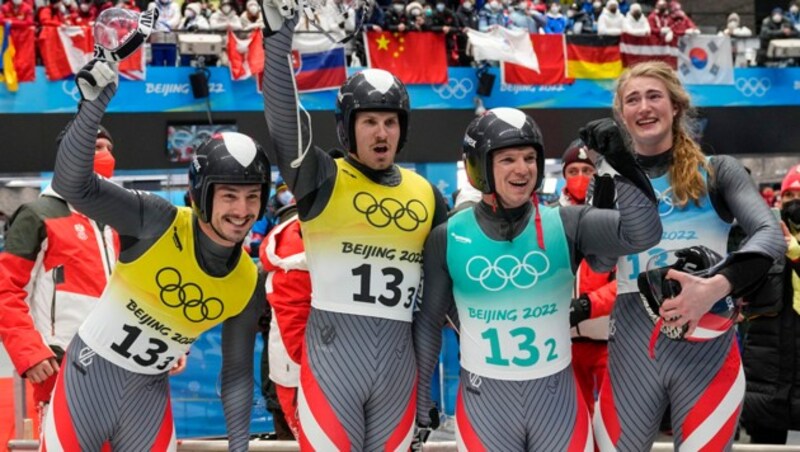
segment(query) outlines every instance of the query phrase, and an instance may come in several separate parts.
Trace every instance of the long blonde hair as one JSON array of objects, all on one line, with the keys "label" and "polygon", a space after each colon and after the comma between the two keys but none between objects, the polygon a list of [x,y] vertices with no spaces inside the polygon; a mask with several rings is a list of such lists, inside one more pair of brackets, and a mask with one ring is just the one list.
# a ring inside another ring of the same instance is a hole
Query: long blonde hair
[{"label": "long blonde hair", "polygon": [[621,125],[623,102],[622,95],[627,82],[634,78],[641,77],[649,77],[662,81],[667,89],[668,95],[676,111],[672,126],[673,138],[673,161],[669,170],[669,177],[673,192],[672,199],[675,206],[684,207],[690,200],[697,205],[699,201],[707,192],[706,184],[698,167],[702,167],[711,178],[711,170],[699,145],[692,139],[690,131],[694,120],[694,112],[689,95],[686,91],[678,78],[677,73],[666,63],[658,61],[651,61],[638,64],[627,70],[618,79],[614,98],[613,107],[615,115]]}]

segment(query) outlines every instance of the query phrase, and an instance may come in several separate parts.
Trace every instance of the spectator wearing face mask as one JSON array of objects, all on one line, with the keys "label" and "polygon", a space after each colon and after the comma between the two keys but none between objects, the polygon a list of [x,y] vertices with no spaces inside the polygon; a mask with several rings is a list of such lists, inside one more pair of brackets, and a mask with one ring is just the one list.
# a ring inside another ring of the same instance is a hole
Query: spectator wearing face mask
[{"label": "spectator wearing face mask", "polygon": [[432,8],[428,5],[424,6],[420,3],[416,1],[413,1],[406,6],[406,14],[410,20],[407,22],[408,30],[421,31],[426,31],[430,30],[431,24],[430,20],[432,15]]},{"label": "spectator wearing face mask", "polygon": [[748,27],[741,25],[740,17],[737,13],[733,12],[727,18],[726,28],[722,29],[719,34],[727,36],[736,37],[748,37],[752,36],[752,31]]},{"label": "spectator wearing face mask", "polygon": [[184,16],[179,28],[180,30],[191,31],[207,30],[211,27],[208,21],[202,14],[202,6],[199,2],[188,3],[184,12]]},{"label": "spectator wearing face mask", "polygon": [[[572,363],[577,383],[590,414],[593,413],[595,397],[600,391],[600,386],[607,366],[608,350],[609,316],[614,305],[617,289],[615,271],[605,272],[594,272],[585,261],[581,260],[578,267],[570,308],[570,320],[572,344]],[[595,166],[583,141],[579,139],[571,143],[562,157],[562,171],[566,184],[557,203],[558,206],[576,206],[585,204],[589,185],[596,172]]]},{"label": "spectator wearing face mask", "polygon": [[386,11],[385,25],[389,31],[405,31],[410,18],[406,14],[406,5],[404,0],[394,0],[390,6]]},{"label": "spectator wearing face mask", "polygon": [[179,5],[171,0],[156,0],[150,2],[147,9],[158,9],[159,11],[158,21],[154,30],[167,32],[178,29],[182,18]]},{"label": "spectator wearing face mask", "polygon": [[50,0],[49,5],[38,9],[37,16],[38,23],[42,26],[59,26],[64,24],[66,18],[67,10],[66,6],[62,3],[62,0]]},{"label": "spectator wearing face mask", "polygon": [[749,327],[743,341],[743,361],[746,383],[742,422],[753,443],[768,444],[786,444],[789,430],[800,430],[800,380],[796,377],[800,371],[800,344],[797,339],[800,328],[800,240],[800,164],[790,169],[781,185],[780,197],[781,201],[780,219],[787,250],[784,256],[773,266],[761,288],[745,300]]},{"label": "spectator wearing face mask", "polygon": [[624,16],[619,10],[619,6],[617,0],[609,0],[598,19],[598,34],[603,35],[617,36],[621,35],[623,30]]},{"label": "spectator wearing face mask", "polygon": [[761,30],[759,36],[761,43],[759,51],[759,64],[765,63],[766,53],[770,42],[774,39],[782,39],[797,38],[800,34],[788,19],[784,17],[782,8],[774,8],[769,16],[762,21]]},{"label": "spectator wearing face mask", "polygon": [[591,15],[584,10],[579,3],[576,2],[571,4],[567,11],[567,34],[573,34],[592,33],[593,23]]},{"label": "spectator wearing face mask", "polygon": [[97,9],[92,0],[78,0],[78,5],[77,12],[74,17],[75,24],[80,26],[84,26],[93,24],[97,17],[98,13]]},{"label": "spectator wearing face mask", "polygon": [[655,7],[648,17],[651,33],[653,34],[662,36],[666,42],[671,42],[674,37],[674,34],[671,28],[672,20],[669,10],[668,4],[666,0],[657,0]]},{"label": "spectator wearing face mask", "polygon": [[500,0],[489,0],[478,13],[478,27],[479,31],[487,31],[494,26],[506,27],[508,24],[508,17],[503,4]]},{"label": "spectator wearing face mask", "polygon": [[640,3],[633,3],[630,7],[630,9],[623,22],[623,33],[638,36],[648,36],[651,32],[649,23],[647,19],[644,15]]},{"label": "spectator wearing face mask", "polygon": [[682,8],[680,2],[676,1],[672,1],[670,5],[671,22],[670,26],[676,38],[678,38],[687,34],[699,34],[700,30],[693,21]]},{"label": "spectator wearing face mask", "polygon": [[22,0],[10,0],[12,1],[7,1],[0,6],[0,22],[10,22],[12,28],[25,28],[34,25],[34,11],[32,6]]},{"label": "spectator wearing face mask", "polygon": [[219,10],[213,13],[209,19],[210,29],[216,31],[234,30],[234,31],[242,29],[241,21],[233,5],[233,0],[222,0]]},{"label": "spectator wearing face mask", "polygon": [[248,0],[245,11],[240,16],[241,23],[244,30],[251,30],[263,28],[264,24],[263,17],[260,12],[260,7],[257,0]]},{"label": "spectator wearing face mask", "polygon": [[528,11],[528,2],[525,0],[518,0],[512,7],[509,13],[509,27],[512,28],[525,30],[529,33],[539,33],[540,28],[536,22]]},{"label": "spectator wearing face mask", "polygon": [[546,21],[544,29],[547,34],[561,34],[565,33],[567,20],[565,16],[561,12],[560,3],[552,2],[546,16]]},{"label": "spectator wearing face mask", "polygon": [[156,66],[175,66],[177,59],[177,42],[171,32],[180,28],[182,17],[180,6],[171,0],[156,0],[150,2],[147,7],[148,10],[157,9],[159,13],[158,19],[151,38],[151,65]]}]

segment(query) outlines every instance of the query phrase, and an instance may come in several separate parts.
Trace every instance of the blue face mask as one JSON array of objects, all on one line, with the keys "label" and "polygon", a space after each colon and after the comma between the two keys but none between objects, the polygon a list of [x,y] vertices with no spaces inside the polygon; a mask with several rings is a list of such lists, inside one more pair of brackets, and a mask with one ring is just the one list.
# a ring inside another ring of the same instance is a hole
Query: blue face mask
[{"label": "blue face mask", "polygon": [[436,10],[439,12],[443,12],[445,8],[445,4],[443,3],[437,3],[436,6]]}]

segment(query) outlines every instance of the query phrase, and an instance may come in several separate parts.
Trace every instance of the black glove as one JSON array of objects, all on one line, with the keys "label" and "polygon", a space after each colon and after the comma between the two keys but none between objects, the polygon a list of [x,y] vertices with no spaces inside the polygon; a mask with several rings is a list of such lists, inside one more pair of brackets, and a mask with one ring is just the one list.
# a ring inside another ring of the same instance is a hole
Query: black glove
[{"label": "black glove", "polygon": [[653,203],[657,203],[657,198],[648,177],[637,163],[632,153],[627,149],[619,127],[611,117],[588,122],[579,132],[580,137],[588,147],[603,155],[606,162],[618,173],[627,179],[643,192]]},{"label": "black glove", "polygon": [[586,294],[582,294],[580,297],[572,299],[570,307],[570,326],[575,327],[581,322],[590,318],[591,316],[591,302]]},{"label": "black glove", "polygon": [[423,451],[423,444],[426,442],[432,431],[439,427],[440,421],[438,409],[434,406],[429,410],[429,415],[430,425],[425,425],[418,422],[415,428],[414,436],[411,443],[410,448],[411,451]]},{"label": "black glove", "polygon": [[611,209],[615,207],[615,200],[616,194],[613,176],[607,175],[594,175],[594,184],[591,199],[591,205],[598,208]]}]

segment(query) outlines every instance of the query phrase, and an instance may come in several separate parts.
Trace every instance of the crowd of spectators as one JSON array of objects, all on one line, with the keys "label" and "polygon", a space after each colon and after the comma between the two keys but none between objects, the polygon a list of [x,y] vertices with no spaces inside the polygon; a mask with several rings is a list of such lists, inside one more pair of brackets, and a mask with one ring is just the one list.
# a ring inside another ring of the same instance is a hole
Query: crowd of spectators
[{"label": "crowd of spectators", "polygon": [[[624,33],[638,36],[659,35],[669,44],[686,34],[700,33],[700,29],[682,7],[679,1],[658,0],[641,4],[624,0],[577,0],[573,2],[533,0],[380,0],[370,9],[354,8],[355,0],[312,0],[312,4],[319,4],[313,21],[304,20],[297,26],[309,31],[322,31],[343,37],[362,29],[377,31],[429,31],[445,33],[450,66],[468,66],[474,64],[468,53],[468,41],[464,30],[469,28],[484,31],[497,26],[524,29],[532,33],[592,34],[618,36]],[[147,3],[143,0],[0,0],[4,2],[0,8],[0,21],[9,21],[13,27],[77,25],[90,25],[101,11],[114,6],[136,10],[155,7],[160,13],[156,35],[153,40],[155,55],[151,65],[175,64],[175,57],[161,57],[165,45],[175,47],[176,38],[164,38],[163,33],[188,32],[225,32],[229,30],[246,32],[263,26],[258,0],[154,0]],[[793,1],[786,10],[775,8],[759,27],[761,57],[772,39],[795,38],[800,34],[800,9]],[[736,38],[752,37],[753,32],[742,24],[738,14],[732,11],[718,33]],[[348,41],[348,59],[351,64],[360,65],[365,61],[361,36]]]}]

